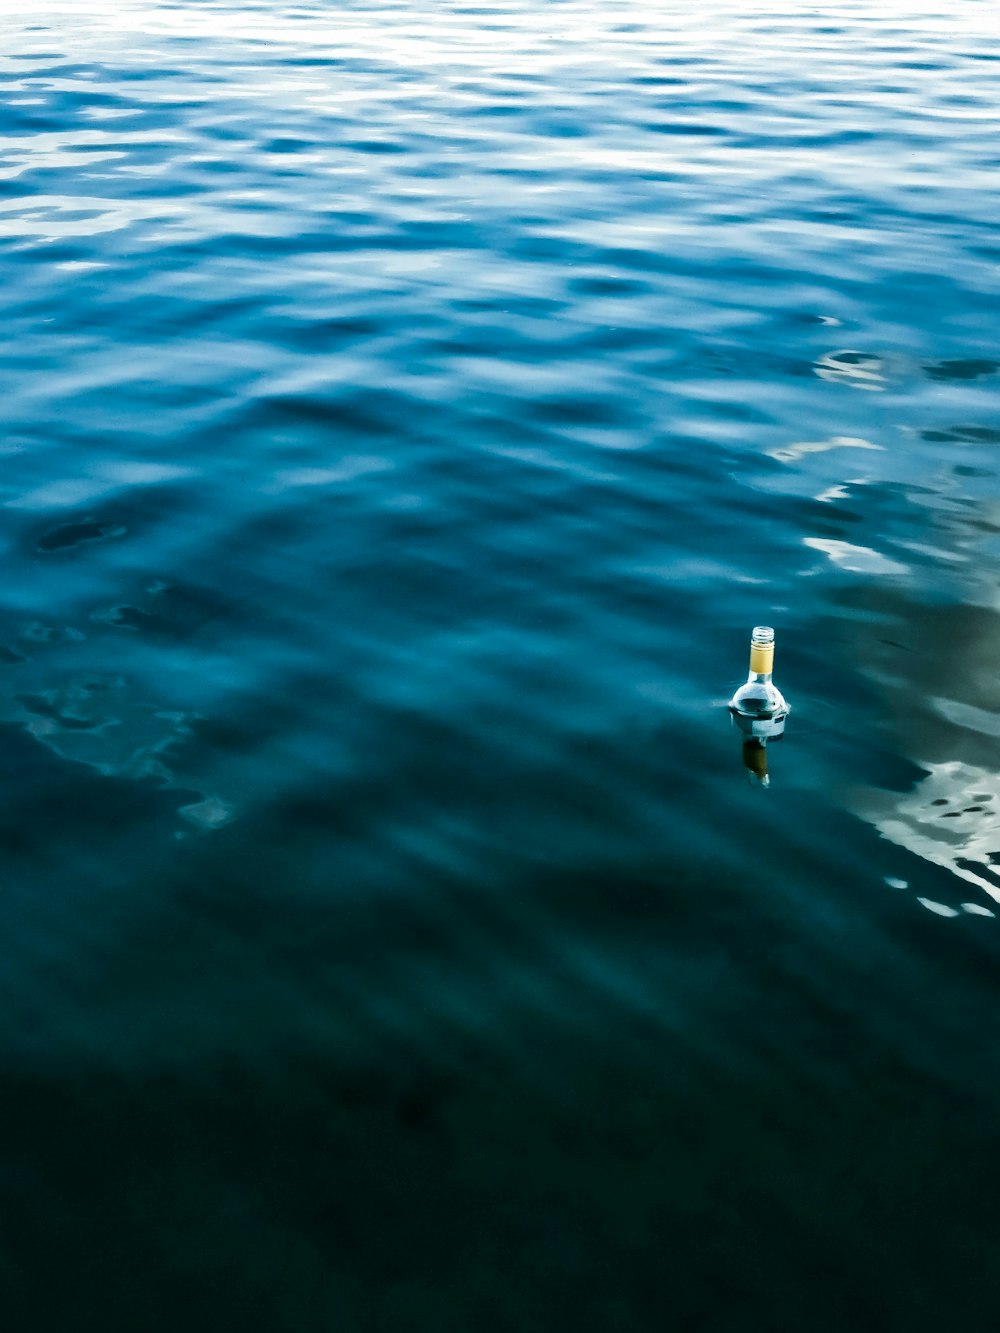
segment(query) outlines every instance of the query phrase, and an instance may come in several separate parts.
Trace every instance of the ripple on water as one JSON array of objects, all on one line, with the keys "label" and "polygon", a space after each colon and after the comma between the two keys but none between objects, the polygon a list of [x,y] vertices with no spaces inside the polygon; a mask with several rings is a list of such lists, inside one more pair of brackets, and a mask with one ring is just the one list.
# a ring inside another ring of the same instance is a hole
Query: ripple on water
[{"label": "ripple on water", "polygon": [[[195,4],[48,5],[6,18],[0,84],[11,113],[0,140],[2,522],[0,1020],[13,1170],[5,1274],[40,1333],[39,1305],[62,1299],[58,1328],[107,1297],[87,1171],[99,1163],[103,1255],[138,1277],[118,1286],[124,1327],[177,1327],[177,1306],[148,1256],[172,1255],[218,1327],[265,1309],[276,1331],[329,1317],[349,1328],[524,1326],[647,1327],[672,1236],[674,1323],[732,1325],[715,1280],[726,1272],[746,1327],[877,1327],[889,1289],[900,1326],[986,1327],[997,1305],[991,1229],[969,1215],[995,1136],[993,1042],[1000,858],[996,696],[1000,567],[995,43],[984,5],[890,15],[891,6],[615,5]],[[794,710],[765,787],[751,784],[722,701],[745,669],[748,629],[776,625],[779,680]],[[939,1132],[959,1106],[966,1154]]]},{"label": "ripple on water", "polygon": [[127,528],[110,523],[105,523],[89,518],[73,522],[61,524],[44,532],[36,541],[36,549],[46,553],[65,552],[79,547],[122,537],[126,534]]},{"label": "ripple on water", "polygon": [[887,382],[885,361],[879,355],[851,350],[843,350],[824,354],[815,364],[815,372],[821,379],[856,389],[874,392],[884,391]]}]

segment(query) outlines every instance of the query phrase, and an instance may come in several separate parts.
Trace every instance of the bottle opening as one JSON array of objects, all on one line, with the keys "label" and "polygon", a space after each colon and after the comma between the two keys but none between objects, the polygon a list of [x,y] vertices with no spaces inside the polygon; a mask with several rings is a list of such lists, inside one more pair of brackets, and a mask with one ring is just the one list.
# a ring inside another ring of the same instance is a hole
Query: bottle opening
[{"label": "bottle opening", "polygon": [[759,626],[752,630],[751,641],[751,645],[760,647],[773,645],[774,641],[774,631],[773,627]]}]

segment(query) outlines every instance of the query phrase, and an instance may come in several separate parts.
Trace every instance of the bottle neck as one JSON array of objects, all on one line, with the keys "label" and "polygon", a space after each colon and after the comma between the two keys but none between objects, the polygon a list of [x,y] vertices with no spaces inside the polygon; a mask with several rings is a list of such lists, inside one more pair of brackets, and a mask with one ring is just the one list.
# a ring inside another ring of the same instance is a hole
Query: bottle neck
[{"label": "bottle neck", "polygon": [[755,681],[763,681],[770,682],[773,669],[774,646],[773,641],[769,643],[760,643],[752,642],[750,648],[749,679]]},{"label": "bottle neck", "polygon": [[759,684],[772,684],[772,674],[770,671],[766,672],[755,672],[751,670],[748,677],[748,683]]}]

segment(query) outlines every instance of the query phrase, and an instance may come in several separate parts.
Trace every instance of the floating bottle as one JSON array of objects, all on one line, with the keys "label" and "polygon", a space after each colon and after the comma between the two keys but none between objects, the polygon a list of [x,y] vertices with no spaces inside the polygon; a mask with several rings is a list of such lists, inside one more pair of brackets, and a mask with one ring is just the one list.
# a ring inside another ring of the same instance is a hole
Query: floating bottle
[{"label": "floating bottle", "polygon": [[774,629],[758,625],[752,630],[750,652],[750,668],[747,682],[738,689],[730,701],[729,706],[735,724],[741,732],[763,744],[782,735],[790,708],[772,680],[774,649]]}]

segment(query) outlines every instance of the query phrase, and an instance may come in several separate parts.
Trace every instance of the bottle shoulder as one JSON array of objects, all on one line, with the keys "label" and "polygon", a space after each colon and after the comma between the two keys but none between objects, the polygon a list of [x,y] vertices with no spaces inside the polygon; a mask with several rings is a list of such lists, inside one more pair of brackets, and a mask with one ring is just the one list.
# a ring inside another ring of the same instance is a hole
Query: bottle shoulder
[{"label": "bottle shoulder", "polygon": [[770,682],[748,681],[736,691],[731,700],[729,706],[732,711],[752,716],[771,716],[777,713],[786,713],[790,710],[779,689]]}]

